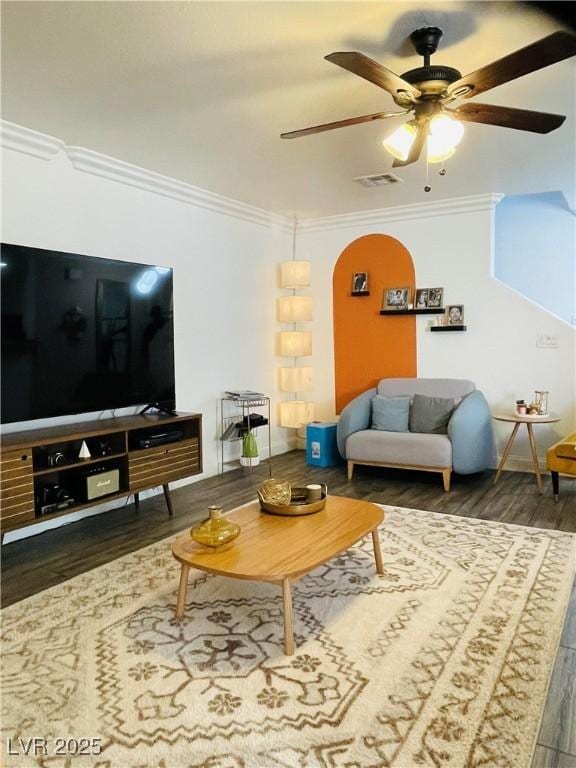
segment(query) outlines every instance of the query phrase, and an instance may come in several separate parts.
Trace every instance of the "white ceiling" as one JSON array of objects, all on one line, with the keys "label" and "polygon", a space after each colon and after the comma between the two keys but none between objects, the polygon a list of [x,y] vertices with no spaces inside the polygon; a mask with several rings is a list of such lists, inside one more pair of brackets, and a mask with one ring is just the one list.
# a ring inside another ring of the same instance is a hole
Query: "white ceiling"
[{"label": "white ceiling", "polygon": [[431,194],[423,193],[425,163],[399,170],[405,184],[367,190],[352,181],[353,177],[390,170],[391,160],[380,143],[398,121],[372,123],[290,141],[279,140],[280,132],[396,107],[391,98],[377,87],[323,60],[333,50],[359,50],[399,73],[422,64],[405,40],[412,30],[423,25],[440,25],[446,33],[433,62],[457,67],[464,74],[558,29],[557,23],[518,2],[422,2],[2,2],[2,115],[5,119],[198,186],[276,212],[305,215],[334,214],[492,191],[516,194],[560,189],[572,200],[575,168],[575,67],[573,58],[479,96],[479,101],[566,114],[568,118],[559,130],[544,136],[488,126],[467,124],[465,137],[443,178],[433,175]]}]

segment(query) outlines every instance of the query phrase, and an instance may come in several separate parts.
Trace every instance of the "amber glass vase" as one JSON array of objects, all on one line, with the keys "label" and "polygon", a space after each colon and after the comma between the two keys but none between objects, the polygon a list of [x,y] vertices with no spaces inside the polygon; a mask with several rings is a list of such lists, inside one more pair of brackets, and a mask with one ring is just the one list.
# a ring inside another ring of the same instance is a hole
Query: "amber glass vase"
[{"label": "amber glass vase", "polygon": [[218,505],[213,505],[209,507],[209,518],[191,529],[191,536],[197,543],[210,548],[218,548],[232,541],[237,538],[240,532],[240,526],[228,520],[222,516],[222,507]]}]

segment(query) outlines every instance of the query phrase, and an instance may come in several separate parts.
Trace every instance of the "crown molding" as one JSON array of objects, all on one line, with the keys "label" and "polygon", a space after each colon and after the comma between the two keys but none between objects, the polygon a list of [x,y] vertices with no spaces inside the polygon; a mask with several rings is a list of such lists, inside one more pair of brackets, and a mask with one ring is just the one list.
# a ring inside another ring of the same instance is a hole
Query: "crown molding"
[{"label": "crown molding", "polygon": [[249,222],[271,228],[277,231],[291,231],[293,223],[286,217],[203,189],[82,147],[67,146],[62,140],[1,119],[0,124],[0,145],[7,149],[30,155],[43,160],[50,160],[63,150],[75,169],[79,171],[103,177],[115,182],[127,185]]},{"label": "crown molding", "polygon": [[58,138],[32,130],[5,120],[0,120],[0,145],[7,149],[30,155],[37,158],[45,160],[50,160],[59,152],[65,148],[64,142]]},{"label": "crown molding", "polygon": [[375,209],[353,213],[330,216],[299,219],[298,228],[300,232],[313,232],[361,226],[378,226],[384,223],[466,213],[493,209],[503,199],[504,195],[499,193],[486,194],[446,199],[428,203],[419,203],[380,209]]},{"label": "crown molding", "polygon": [[256,224],[283,229],[289,228],[289,221],[284,217],[257,207],[206,190],[82,147],[66,146],[65,151],[73,166],[76,170],[105,178],[120,183],[167,197]]},{"label": "crown molding", "polygon": [[[82,147],[68,146],[60,139],[1,119],[0,124],[0,143],[3,147],[49,161],[63,150],[76,170],[147,191],[252,223],[268,227],[281,232],[292,232],[293,222],[291,218],[212,192],[178,180]],[[458,214],[493,209],[505,195],[492,193],[429,202],[329,216],[304,218],[298,220],[297,228],[299,232],[313,232],[359,226],[377,226],[389,222]]]}]

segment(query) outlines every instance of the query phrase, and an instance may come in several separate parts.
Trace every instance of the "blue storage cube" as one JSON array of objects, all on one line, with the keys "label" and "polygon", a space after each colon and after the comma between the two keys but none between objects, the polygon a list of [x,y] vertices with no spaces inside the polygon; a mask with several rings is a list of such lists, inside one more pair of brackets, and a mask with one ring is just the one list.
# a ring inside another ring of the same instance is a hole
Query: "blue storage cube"
[{"label": "blue storage cube", "polygon": [[336,423],[311,423],[307,425],[306,434],[306,461],[308,465],[319,467],[325,467],[334,466],[340,463],[341,459],[337,447],[337,439],[336,435],[337,427]]}]

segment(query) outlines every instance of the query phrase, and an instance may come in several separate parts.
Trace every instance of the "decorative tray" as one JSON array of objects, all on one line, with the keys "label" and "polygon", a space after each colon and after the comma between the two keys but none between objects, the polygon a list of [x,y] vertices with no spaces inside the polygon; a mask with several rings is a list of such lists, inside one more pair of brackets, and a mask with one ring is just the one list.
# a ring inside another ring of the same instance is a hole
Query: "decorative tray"
[{"label": "decorative tray", "polygon": [[262,511],[272,514],[287,516],[300,516],[312,514],[319,512],[325,507],[327,498],[327,486],[322,483],[321,499],[309,502],[307,500],[307,489],[304,487],[293,487],[291,490],[291,501],[287,504],[276,504],[259,499]]}]

